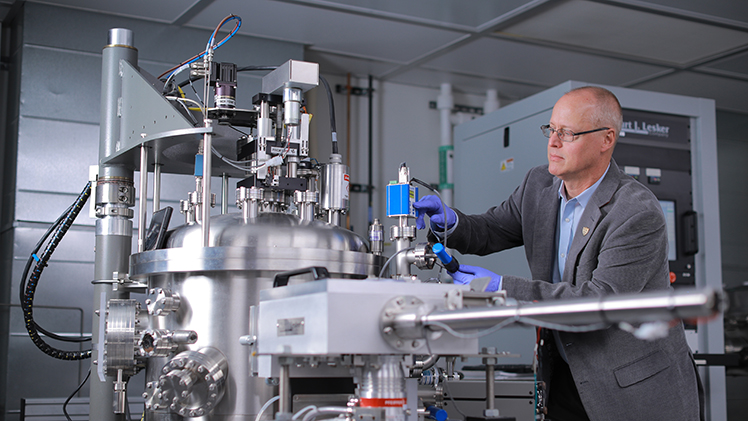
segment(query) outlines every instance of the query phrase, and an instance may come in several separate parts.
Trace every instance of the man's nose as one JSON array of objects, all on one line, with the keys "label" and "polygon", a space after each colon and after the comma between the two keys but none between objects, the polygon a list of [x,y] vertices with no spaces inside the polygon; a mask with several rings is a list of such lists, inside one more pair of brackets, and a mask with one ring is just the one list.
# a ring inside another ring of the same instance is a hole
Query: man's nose
[{"label": "man's nose", "polygon": [[559,137],[556,131],[551,131],[551,135],[548,139],[548,146],[551,147],[561,147],[563,143]]}]

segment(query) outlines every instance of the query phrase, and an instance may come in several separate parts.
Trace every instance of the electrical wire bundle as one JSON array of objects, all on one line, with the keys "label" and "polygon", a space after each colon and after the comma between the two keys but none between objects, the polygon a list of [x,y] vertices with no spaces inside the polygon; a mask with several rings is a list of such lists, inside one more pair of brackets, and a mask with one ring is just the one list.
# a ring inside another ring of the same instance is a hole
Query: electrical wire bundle
[{"label": "electrical wire bundle", "polygon": [[[205,51],[198,54],[183,62],[178,65],[171,68],[157,77],[160,79],[168,74],[167,81],[185,68],[189,67],[190,64],[202,58],[211,49],[215,50],[222,46],[226,42],[235,35],[241,26],[241,17],[232,14],[223,19],[214,30],[209,40]],[[232,20],[236,20],[235,26],[229,34],[216,44],[215,43],[215,37],[217,33],[223,25]]]},{"label": "electrical wire bundle", "polygon": [[[33,318],[33,300],[42,273],[54,251],[84,206],[91,193],[91,182],[88,182],[73,204],[55,221],[36,245],[30,256],[24,269],[20,284],[19,293],[26,328],[31,339],[36,346],[46,354],[55,358],[65,360],[78,360],[90,358],[92,354],[92,350],[80,351],[67,351],[54,348],[46,343],[42,338],[40,333],[59,341],[79,343],[92,340],[88,337],[66,337],[48,331],[37,324]],[[43,253],[37,254],[45,243],[47,243]],[[30,268],[35,261],[36,263],[29,277]],[[51,241],[47,241],[52,234]]]}]

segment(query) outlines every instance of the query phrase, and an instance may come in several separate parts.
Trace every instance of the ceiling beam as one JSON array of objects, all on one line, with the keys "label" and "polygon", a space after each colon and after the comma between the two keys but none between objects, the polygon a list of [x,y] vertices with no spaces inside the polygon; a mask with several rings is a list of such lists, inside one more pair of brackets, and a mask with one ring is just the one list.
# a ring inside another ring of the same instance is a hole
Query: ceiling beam
[{"label": "ceiling beam", "polygon": [[378,76],[379,79],[386,80],[413,69],[424,63],[432,60],[457,49],[458,48],[482,38],[519,19],[522,19],[535,14],[559,2],[559,0],[533,0],[509,12],[495,18],[476,28],[476,32],[464,35],[454,40],[418,57],[399,67]]},{"label": "ceiling beam", "polygon": [[199,0],[175,19],[171,24],[177,26],[182,26],[188,23],[196,16],[204,10],[213,3],[216,1],[214,0]]},{"label": "ceiling beam", "polygon": [[599,3],[635,10],[678,19],[736,30],[744,32],[748,32],[748,22],[734,20],[668,6],[660,5],[649,2],[637,0],[587,0]]}]

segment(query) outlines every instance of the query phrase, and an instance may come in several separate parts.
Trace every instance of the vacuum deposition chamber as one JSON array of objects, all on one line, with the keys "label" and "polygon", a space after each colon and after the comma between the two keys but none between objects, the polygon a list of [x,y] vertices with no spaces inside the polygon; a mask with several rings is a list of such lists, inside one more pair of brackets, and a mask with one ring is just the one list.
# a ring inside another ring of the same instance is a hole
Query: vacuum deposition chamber
[{"label": "vacuum deposition chamber", "polygon": [[[437,260],[429,244],[415,244],[414,207],[418,194],[405,163],[398,170],[398,180],[387,189],[387,214],[394,222],[388,233],[397,250],[390,258],[383,257],[384,225],[375,220],[368,241],[338,225],[348,209],[348,172],[337,149],[334,119],[331,123],[333,153],[325,164],[309,156],[309,113],[305,110],[304,93],[324,81],[317,64],[292,60],[273,68],[214,61],[214,51],[235,34],[242,20],[232,15],[223,20],[210,37],[206,50],[155,78],[140,69],[131,31],[113,28],[103,52],[100,158],[91,185],[53,227],[60,238],[90,194],[96,222],[93,349],[75,354],[59,353],[36,334],[35,343],[52,356],[65,359],[91,358],[90,418],[98,420],[119,420],[127,417],[127,384],[138,372],[145,371],[144,419],[161,421],[184,419],[223,420],[274,419],[310,421],[316,417],[343,416],[350,420],[440,420],[458,415],[447,384],[462,380],[454,365],[459,357],[483,358],[485,366],[485,393],[469,414],[483,418],[535,419],[537,408],[534,383],[522,386],[527,404],[517,413],[497,407],[494,368],[496,349],[479,349],[478,336],[510,324],[553,319],[555,323],[644,322],[710,315],[720,309],[719,295],[712,291],[611,298],[554,304],[552,312],[544,302],[521,306],[499,293],[475,291],[468,286],[422,282],[409,267],[432,268]],[[193,177],[195,187],[179,205],[185,223],[168,231],[170,211],[159,206],[161,173]],[[236,109],[237,71],[269,70],[250,110]],[[222,214],[212,216],[211,178],[222,173]],[[228,179],[238,179],[236,199],[240,212],[228,213]],[[136,250],[131,250],[135,203],[141,220]],[[194,83],[203,87],[202,96],[190,98],[181,87]],[[31,314],[36,277],[29,285],[24,311]],[[233,21],[236,27],[220,42],[215,38],[222,25]],[[154,211],[147,225],[146,191],[153,190]],[[38,262],[39,275],[48,257],[46,250]],[[133,174],[137,169],[142,175],[136,189]],[[153,171],[153,185],[148,185],[148,171]],[[36,326],[30,317],[30,334]]]}]

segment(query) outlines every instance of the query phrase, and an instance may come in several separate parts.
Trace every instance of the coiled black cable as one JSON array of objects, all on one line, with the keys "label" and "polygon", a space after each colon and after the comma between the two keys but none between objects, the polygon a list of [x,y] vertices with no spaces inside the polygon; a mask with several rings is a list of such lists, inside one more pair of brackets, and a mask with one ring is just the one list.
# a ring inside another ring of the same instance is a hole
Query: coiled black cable
[{"label": "coiled black cable", "polygon": [[[78,360],[90,358],[92,354],[92,350],[80,351],[65,351],[54,348],[46,343],[39,334],[39,331],[55,339],[74,342],[82,342],[88,338],[66,338],[49,332],[37,325],[33,318],[33,299],[40,277],[52,254],[83,208],[91,193],[91,182],[88,182],[76,200],[54,223],[38,243],[30,258],[24,271],[21,283],[21,305],[24,316],[25,325],[32,342],[44,353],[58,359],[67,360]],[[54,230],[54,234],[41,256],[36,254],[46,240]],[[28,270],[33,260],[37,262],[27,283]]]}]

